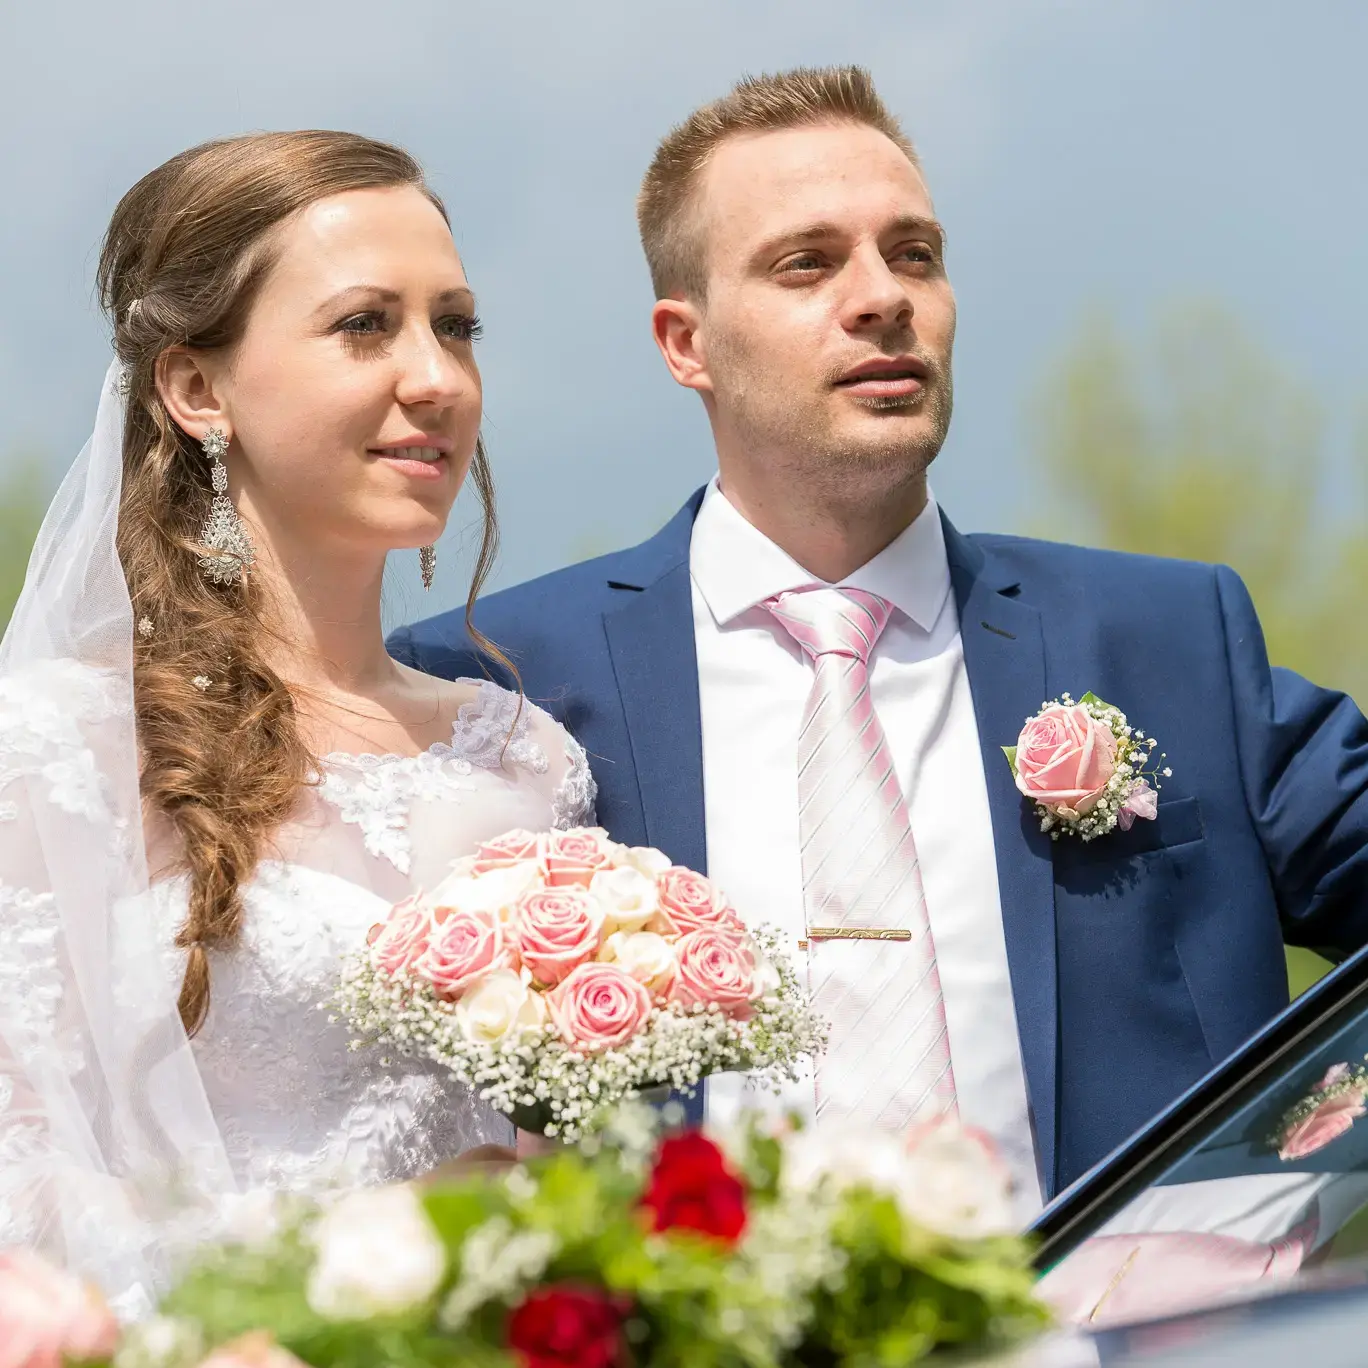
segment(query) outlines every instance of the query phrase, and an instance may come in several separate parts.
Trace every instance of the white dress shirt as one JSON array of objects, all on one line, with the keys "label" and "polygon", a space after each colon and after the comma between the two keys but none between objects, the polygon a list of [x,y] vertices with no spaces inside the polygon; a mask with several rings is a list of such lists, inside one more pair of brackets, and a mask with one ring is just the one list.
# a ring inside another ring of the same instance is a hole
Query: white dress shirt
[{"label": "white dress shirt", "polygon": [[[840,583],[884,597],[895,609],[869,660],[872,700],[895,758],[918,850],[940,975],[961,1119],[993,1136],[1014,1176],[1023,1222],[1040,1210],[1040,1191],[1002,923],[990,809],[940,517],[932,499],[924,511],[890,546]],[[771,596],[815,580],[731,506],[714,480],[705,495],[692,531],[690,566],[699,676],[708,871],[748,923],[767,922],[782,932],[799,964],[804,921],[796,771],[797,737],[814,672],[796,644],[761,604]],[[742,1074],[710,1079],[706,1091],[709,1122],[724,1123],[744,1105],[813,1116],[814,1097],[810,1074],[778,1099],[749,1085]]]}]

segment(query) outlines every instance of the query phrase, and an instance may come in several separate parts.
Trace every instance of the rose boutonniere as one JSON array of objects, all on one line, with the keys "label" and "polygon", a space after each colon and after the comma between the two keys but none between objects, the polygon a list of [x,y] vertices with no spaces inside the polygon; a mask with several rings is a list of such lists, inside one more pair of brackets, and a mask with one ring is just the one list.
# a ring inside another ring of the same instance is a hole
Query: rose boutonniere
[{"label": "rose boutonniere", "polygon": [[1315,1089],[1286,1112],[1268,1142],[1282,1161],[1300,1160],[1318,1151],[1348,1131],[1356,1120],[1365,1114],[1368,1094],[1368,1069],[1341,1063],[1330,1067]]},{"label": "rose boutonniere", "polygon": [[1042,705],[1041,711],[1027,720],[1015,746],[1003,747],[1020,792],[1034,803],[1042,827],[1054,840],[1067,831],[1088,842],[1119,827],[1127,831],[1136,819],[1155,819],[1160,776],[1169,777],[1172,770],[1159,767],[1166,756],[1155,754],[1157,740],[1130,726],[1124,713],[1088,692],[1076,703],[1069,694]]}]

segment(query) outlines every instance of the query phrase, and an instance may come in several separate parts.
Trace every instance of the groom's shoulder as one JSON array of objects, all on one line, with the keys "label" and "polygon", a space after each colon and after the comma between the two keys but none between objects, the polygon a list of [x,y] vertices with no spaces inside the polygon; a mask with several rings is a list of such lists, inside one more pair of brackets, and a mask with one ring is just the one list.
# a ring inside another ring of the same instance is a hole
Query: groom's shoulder
[{"label": "groom's shoulder", "polygon": [[[586,615],[600,614],[615,600],[614,578],[628,552],[619,551],[578,562],[480,597],[472,611],[475,626],[492,639],[512,642],[561,633],[573,633]],[[421,649],[470,647],[464,608],[458,608],[400,629],[391,644]]]},{"label": "groom's shoulder", "polygon": [[970,534],[967,540],[992,564],[1001,582],[1016,581],[1024,599],[1063,601],[1078,607],[1095,604],[1111,617],[1132,605],[1138,613],[1152,614],[1160,607],[1167,615],[1181,608],[1185,613],[1218,611],[1225,600],[1245,598],[1245,590],[1237,574],[1227,566],[1207,562],[1112,550],[1009,534]]}]

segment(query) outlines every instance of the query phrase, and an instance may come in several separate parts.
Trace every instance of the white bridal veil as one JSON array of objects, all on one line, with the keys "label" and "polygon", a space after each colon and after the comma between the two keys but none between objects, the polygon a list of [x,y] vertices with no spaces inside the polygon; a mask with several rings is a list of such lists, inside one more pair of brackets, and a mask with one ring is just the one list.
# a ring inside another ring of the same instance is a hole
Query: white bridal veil
[{"label": "white bridal veil", "polygon": [[105,377],[92,436],[60,486],[39,532],[20,599],[0,647],[0,1245],[25,1244],[101,1283],[125,1316],[145,1310],[181,1238],[190,1239],[234,1187],[227,1156],[176,1008],[180,963],[149,913],[133,700],[133,612],[116,549],[124,410],[117,360]]}]

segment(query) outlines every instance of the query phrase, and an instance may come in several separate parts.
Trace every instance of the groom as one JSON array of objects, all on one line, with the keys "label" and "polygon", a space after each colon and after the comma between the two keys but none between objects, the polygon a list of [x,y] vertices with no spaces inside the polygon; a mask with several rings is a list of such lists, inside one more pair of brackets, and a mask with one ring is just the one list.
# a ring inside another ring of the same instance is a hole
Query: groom
[{"label": "groom", "polygon": [[[1268,665],[1253,605],[1231,570],[957,531],[929,495],[926,474],[948,431],[955,310],[940,227],[914,150],[862,71],[843,67],[746,80],[662,141],[639,195],[639,224],[655,290],[654,339],[675,381],[699,393],[711,422],[720,474],[648,542],[489,597],[477,606],[476,624],[516,660],[529,696],[546,702],[589,751],[599,787],[598,820],[621,842],[654,845],[717,880],[745,918],[781,927],[834,1025],[831,1051],[791,1100],[856,1121],[900,1124],[915,1113],[952,1110],[997,1138],[1032,1204],[1078,1177],[1287,1003],[1283,940],[1343,954],[1368,941],[1368,723],[1349,700]],[[1091,691],[1122,709],[1168,756],[1156,815],[1089,842],[1044,834],[1003,753],[1044,700]],[[454,613],[399,631],[395,655],[441,677],[506,672],[474,650]],[[707,1086],[711,1113],[736,1106],[742,1082],[729,1076]]]}]

